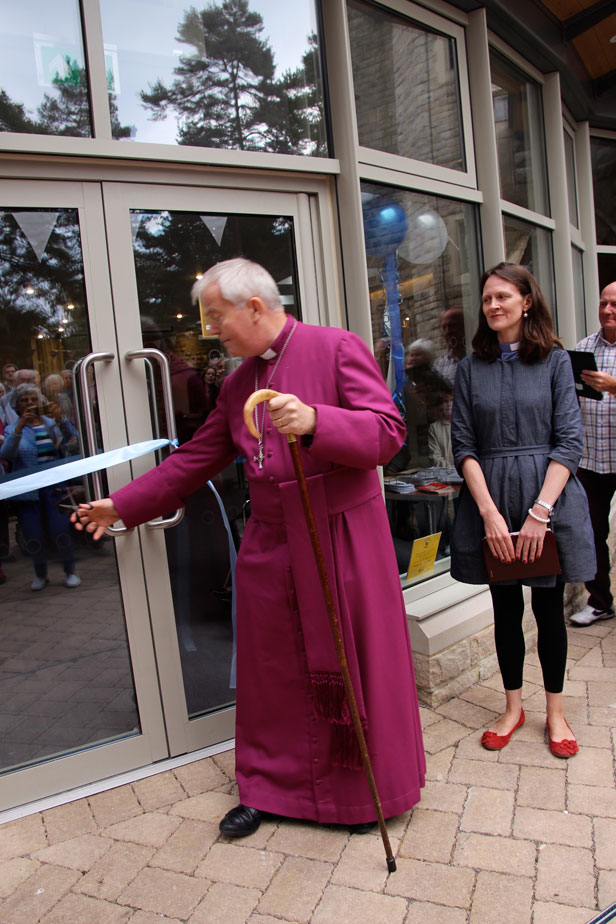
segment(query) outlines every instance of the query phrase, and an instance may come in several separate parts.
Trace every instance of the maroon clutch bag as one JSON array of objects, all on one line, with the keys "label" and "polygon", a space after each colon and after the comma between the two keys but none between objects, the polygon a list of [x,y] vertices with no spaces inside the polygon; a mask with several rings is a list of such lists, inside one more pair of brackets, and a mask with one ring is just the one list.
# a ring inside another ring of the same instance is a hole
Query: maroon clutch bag
[{"label": "maroon clutch bag", "polygon": [[[502,562],[499,558],[494,556],[490,550],[486,538],[482,539],[482,550],[489,582],[507,581],[535,577],[556,575],[562,572],[554,534],[549,528],[545,535],[542,554],[532,562],[525,563],[521,560],[514,560],[509,563]],[[515,545],[518,533],[510,534]]]}]

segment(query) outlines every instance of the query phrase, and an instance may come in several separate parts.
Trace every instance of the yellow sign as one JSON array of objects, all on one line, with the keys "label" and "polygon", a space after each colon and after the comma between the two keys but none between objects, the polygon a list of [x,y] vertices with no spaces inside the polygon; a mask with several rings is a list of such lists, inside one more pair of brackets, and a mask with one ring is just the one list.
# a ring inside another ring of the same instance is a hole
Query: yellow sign
[{"label": "yellow sign", "polygon": [[412,551],[407,576],[407,580],[428,573],[433,570],[440,540],[441,532],[415,539],[413,543]]}]

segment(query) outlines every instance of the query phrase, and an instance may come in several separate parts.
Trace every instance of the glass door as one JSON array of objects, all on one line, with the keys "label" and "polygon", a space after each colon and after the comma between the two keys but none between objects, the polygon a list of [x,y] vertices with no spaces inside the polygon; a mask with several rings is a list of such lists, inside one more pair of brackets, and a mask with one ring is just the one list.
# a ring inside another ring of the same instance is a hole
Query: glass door
[{"label": "glass door", "polygon": [[[286,310],[302,320],[318,321],[316,272],[308,195],[262,191],[110,184],[103,187],[108,232],[111,275],[130,442],[171,435],[164,405],[163,385],[153,350],[162,353],[169,363],[173,408],[171,425],[181,443],[190,440],[215,406],[221,383],[238,362],[227,357],[219,341],[210,334],[198,304],[192,305],[190,293],[196,278],[218,261],[241,255],[263,264],[278,282]],[[241,457],[188,499],[181,523],[162,529],[141,527],[145,569],[170,753],[182,753],[234,736],[234,696],[232,567],[251,505]],[[155,460],[148,456],[133,465],[135,473],[148,469]]]},{"label": "glass door", "polygon": [[[97,544],[69,527],[70,504],[87,497],[92,487],[84,476],[38,487],[0,502],[0,809],[166,757],[167,749],[138,536],[134,533]],[[0,359],[2,365],[0,407],[0,483],[4,486],[25,475],[42,476],[48,469],[85,455],[81,412],[77,398],[76,369],[93,351],[118,356],[109,282],[101,191],[97,184],[4,182],[0,183]],[[125,445],[127,439],[117,365],[115,374],[92,363],[84,397],[93,414],[98,449]],[[127,464],[109,478],[121,483],[131,477]]]}]

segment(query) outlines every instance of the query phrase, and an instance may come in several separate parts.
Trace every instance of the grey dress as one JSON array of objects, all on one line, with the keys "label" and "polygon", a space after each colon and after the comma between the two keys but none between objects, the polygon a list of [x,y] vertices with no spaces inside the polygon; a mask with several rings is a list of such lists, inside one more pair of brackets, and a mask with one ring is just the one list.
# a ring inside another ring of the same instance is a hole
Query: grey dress
[{"label": "grey dress", "polygon": [[[571,475],[556,503],[552,524],[557,543],[562,570],[562,575],[509,582],[552,587],[558,581],[584,581],[594,578],[596,567],[593,538],[585,492],[575,474],[583,449],[583,432],[569,357],[563,349],[554,348],[546,360],[531,364],[523,363],[518,357],[488,361],[473,355],[465,357],[459,364],[456,376],[451,431],[454,462],[459,472],[464,457],[475,457],[481,466],[491,496],[512,532],[520,529],[541,489],[549,462],[555,460],[567,466]],[[451,540],[451,574],[455,579],[468,583],[488,583],[480,545],[484,533],[484,524],[472,495],[465,484],[461,492]]]}]

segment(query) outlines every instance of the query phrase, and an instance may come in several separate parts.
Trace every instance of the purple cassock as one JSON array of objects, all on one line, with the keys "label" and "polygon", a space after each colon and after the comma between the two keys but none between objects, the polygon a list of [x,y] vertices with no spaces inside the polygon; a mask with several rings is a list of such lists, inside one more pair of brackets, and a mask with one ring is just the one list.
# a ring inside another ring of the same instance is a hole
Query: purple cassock
[{"label": "purple cassock", "polygon": [[158,467],[111,495],[125,525],[133,526],[183,505],[187,496],[240,455],[246,457],[252,510],[239,550],[236,574],[237,610],[237,681],[236,770],[240,802],[263,811],[320,822],[354,824],[375,820],[376,814],[357,750],[286,437],[271,424],[265,403],[256,407],[257,427],[264,435],[261,448],[244,424],[243,405],[256,389],[268,387],[294,395],[317,411],[316,434],[300,441],[302,458],[380,798],[385,818],[398,815],[418,803],[425,776],[425,763],[409,635],[396,561],[376,467],[389,461],[402,445],[406,430],[371,353],[361,339],[347,331],[303,325],[288,316],[284,329],[264,357],[249,357],[225,380],[215,409],[194,436]]}]

